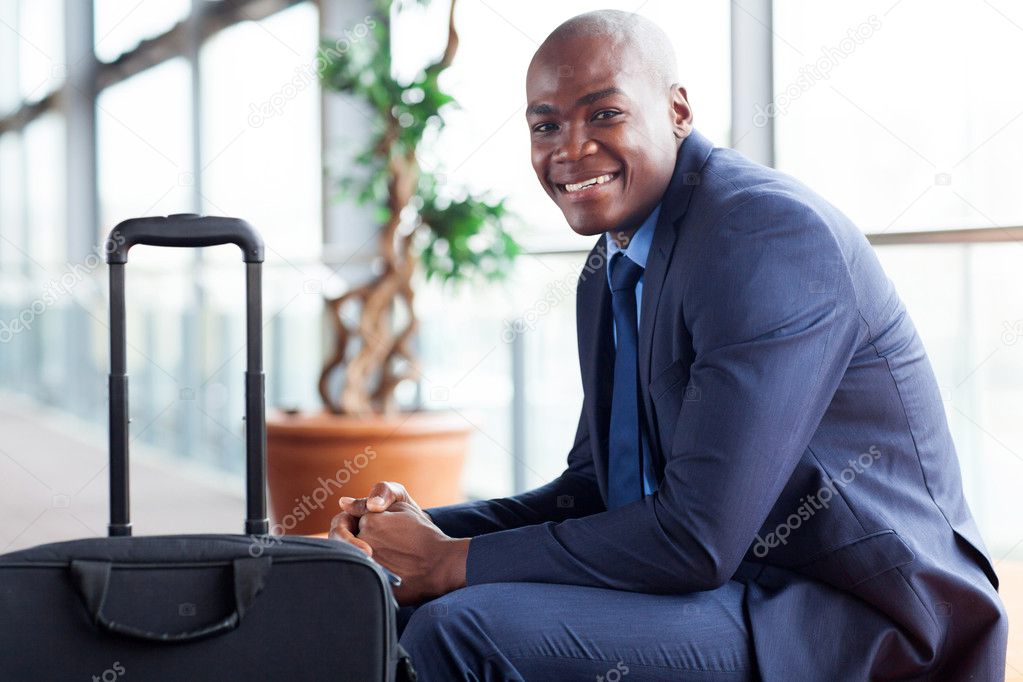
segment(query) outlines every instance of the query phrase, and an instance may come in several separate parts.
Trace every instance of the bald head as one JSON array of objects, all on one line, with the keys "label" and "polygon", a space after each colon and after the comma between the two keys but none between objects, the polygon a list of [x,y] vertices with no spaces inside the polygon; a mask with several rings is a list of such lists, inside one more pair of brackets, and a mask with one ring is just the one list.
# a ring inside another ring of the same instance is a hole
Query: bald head
[{"label": "bald head", "polygon": [[560,25],[540,46],[529,65],[526,80],[526,118],[530,131],[532,165],[544,189],[561,209],[573,231],[587,236],[614,230],[617,237],[633,232],[660,202],[675,169],[678,149],[691,130],[692,116],[685,89],[676,83],[675,56],[668,36],[649,20],[630,13],[604,10],[580,15]]},{"label": "bald head", "polygon": [[531,66],[545,54],[568,42],[576,42],[580,39],[598,39],[607,51],[616,55],[616,61],[623,65],[629,64],[641,69],[655,80],[656,86],[667,88],[677,82],[677,63],[674,49],[668,36],[663,30],[650,20],[637,14],[616,10],[598,10],[579,15],[569,19],[560,25],[548,36],[535,53]]}]

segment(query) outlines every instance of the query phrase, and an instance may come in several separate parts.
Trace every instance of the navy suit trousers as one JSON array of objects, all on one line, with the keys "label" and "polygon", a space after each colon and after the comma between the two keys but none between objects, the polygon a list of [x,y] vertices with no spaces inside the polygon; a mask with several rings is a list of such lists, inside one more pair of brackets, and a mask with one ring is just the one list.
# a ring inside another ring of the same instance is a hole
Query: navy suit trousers
[{"label": "navy suit trousers", "polygon": [[532,583],[491,583],[463,588],[415,608],[403,608],[399,619],[402,645],[410,652],[421,682],[467,680],[476,681],[573,680],[637,682],[651,680],[738,682],[758,679],[746,615],[743,611],[744,584],[732,580],[718,589],[681,595],[656,595],[579,586]]}]

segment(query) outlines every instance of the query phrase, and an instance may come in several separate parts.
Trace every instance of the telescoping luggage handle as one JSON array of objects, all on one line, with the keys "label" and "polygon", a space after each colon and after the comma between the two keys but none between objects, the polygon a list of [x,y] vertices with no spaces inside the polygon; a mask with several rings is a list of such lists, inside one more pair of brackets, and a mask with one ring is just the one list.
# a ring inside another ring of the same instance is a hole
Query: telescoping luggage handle
[{"label": "telescoping luggage handle", "polygon": [[246,485],[247,508],[245,530],[247,534],[266,535],[269,529],[266,507],[266,460],[265,381],[262,364],[262,320],[261,265],[264,259],[264,247],[261,237],[247,222],[235,218],[176,214],[163,217],[146,217],[123,221],[110,232],[106,248],[110,282],[110,326],[111,332],[109,390],[110,521],[108,529],[110,537],[131,535],[128,464],[129,446],[128,380],[126,371],[125,266],[130,248],[138,244],[180,247],[198,247],[234,243],[241,249],[246,267],[246,316],[247,364],[245,375]]}]

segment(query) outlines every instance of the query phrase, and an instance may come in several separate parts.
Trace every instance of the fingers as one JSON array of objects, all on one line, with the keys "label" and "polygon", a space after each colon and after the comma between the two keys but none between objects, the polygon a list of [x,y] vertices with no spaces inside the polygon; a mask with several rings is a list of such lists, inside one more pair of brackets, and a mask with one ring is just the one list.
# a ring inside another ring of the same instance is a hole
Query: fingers
[{"label": "fingers", "polygon": [[374,485],[370,493],[366,502],[366,507],[369,511],[376,512],[381,512],[386,510],[392,503],[400,501],[406,503],[409,499],[408,493],[402,484],[393,482],[384,481]]},{"label": "fingers", "polygon": [[343,511],[333,517],[331,521],[331,530],[338,526],[340,526],[346,530],[353,534],[357,533],[359,525],[358,518]]},{"label": "fingers", "polygon": [[367,506],[367,498],[361,498],[357,499],[348,497],[341,497],[339,500],[339,505],[343,511],[353,517],[357,518],[363,516],[368,513]]},{"label": "fingers", "polygon": [[403,502],[396,502],[383,512],[370,512],[358,517],[352,516],[349,523],[354,522],[354,525],[349,525],[348,528],[355,535],[362,536],[367,532],[374,532],[382,527],[386,527],[392,522],[387,519],[393,515],[405,513],[421,513],[418,509]]},{"label": "fingers", "polygon": [[402,484],[387,481],[375,484],[366,498],[339,497],[339,505],[344,512],[359,518],[369,512],[384,512],[393,504],[399,502],[414,504]]},{"label": "fingers", "polygon": [[373,553],[371,546],[363,540],[359,539],[355,534],[358,528],[359,519],[344,512],[341,512],[332,519],[331,526],[328,538],[348,543],[358,548],[371,557]]}]

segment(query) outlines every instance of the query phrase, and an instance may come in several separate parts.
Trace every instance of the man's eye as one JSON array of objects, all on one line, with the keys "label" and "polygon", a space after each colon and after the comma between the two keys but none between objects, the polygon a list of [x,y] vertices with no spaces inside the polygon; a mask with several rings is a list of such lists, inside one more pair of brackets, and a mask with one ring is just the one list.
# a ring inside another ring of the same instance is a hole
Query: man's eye
[{"label": "man's eye", "polygon": [[542,123],[533,127],[533,131],[539,133],[543,133],[552,132],[556,128],[555,124],[551,123]]},{"label": "man's eye", "polygon": [[598,112],[593,116],[594,120],[604,120],[609,119],[616,116],[620,114],[620,112],[616,110],[602,110]]}]

